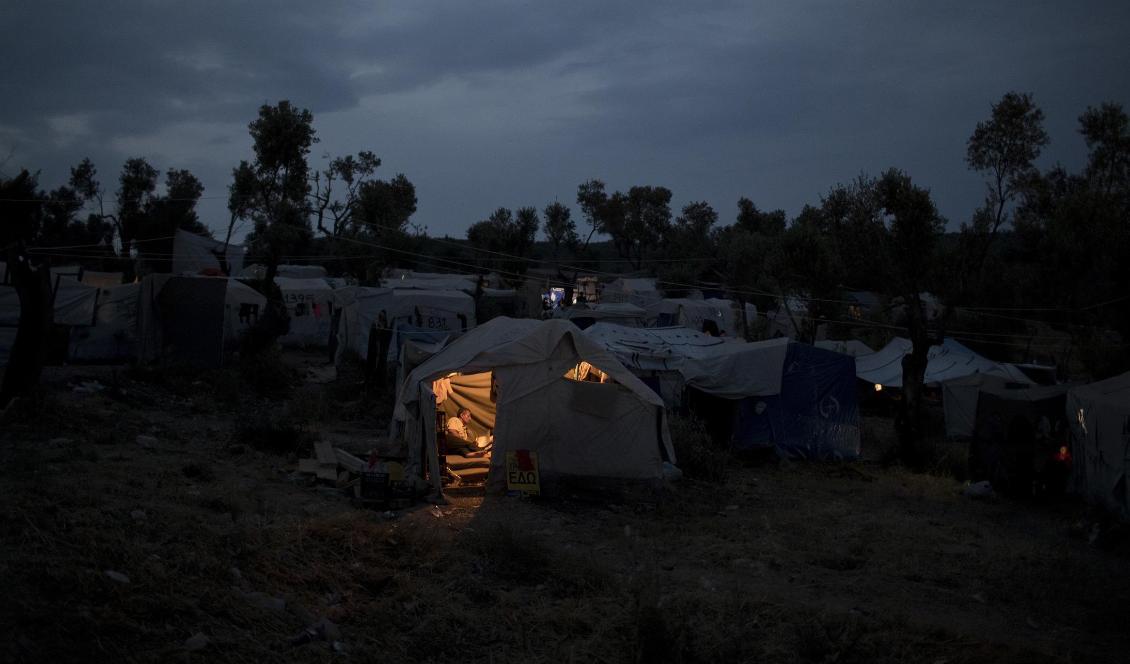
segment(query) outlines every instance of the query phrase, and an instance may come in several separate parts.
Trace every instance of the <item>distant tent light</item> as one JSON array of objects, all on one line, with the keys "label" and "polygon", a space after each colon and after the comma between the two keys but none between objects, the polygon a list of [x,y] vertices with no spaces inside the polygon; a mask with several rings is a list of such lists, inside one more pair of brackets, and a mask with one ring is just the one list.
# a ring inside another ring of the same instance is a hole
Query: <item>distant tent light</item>
[{"label": "distant tent light", "polygon": [[874,383],[874,388],[875,392],[881,392],[883,388],[882,384],[877,383],[875,385]]}]

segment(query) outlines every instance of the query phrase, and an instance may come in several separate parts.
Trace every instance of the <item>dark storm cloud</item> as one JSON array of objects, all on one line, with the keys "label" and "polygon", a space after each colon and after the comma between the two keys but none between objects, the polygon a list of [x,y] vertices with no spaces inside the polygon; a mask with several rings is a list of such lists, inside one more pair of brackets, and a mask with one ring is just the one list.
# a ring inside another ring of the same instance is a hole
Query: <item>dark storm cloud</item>
[{"label": "dark storm cloud", "polygon": [[378,149],[393,172],[405,169],[420,189],[420,221],[453,235],[497,205],[541,204],[555,196],[569,202],[580,179],[602,176],[615,188],[650,182],[672,187],[678,202],[706,198],[727,217],[739,194],[795,212],[834,183],[890,166],[901,166],[933,190],[945,212],[960,221],[982,195],[978,178],[963,165],[964,141],[994,100],[1010,89],[1032,91],[1047,114],[1054,158],[1077,162],[1083,153],[1074,122],[1087,105],[1111,99],[1125,103],[1130,6],[1125,3],[842,3],[524,3],[218,2],[24,3],[0,9],[5,38],[0,46],[0,148],[59,182],[67,166],[90,154],[111,174],[125,156],[141,154],[199,172],[211,195],[221,196],[232,164],[250,154],[246,128],[260,104],[286,98],[313,111],[326,152]]}]

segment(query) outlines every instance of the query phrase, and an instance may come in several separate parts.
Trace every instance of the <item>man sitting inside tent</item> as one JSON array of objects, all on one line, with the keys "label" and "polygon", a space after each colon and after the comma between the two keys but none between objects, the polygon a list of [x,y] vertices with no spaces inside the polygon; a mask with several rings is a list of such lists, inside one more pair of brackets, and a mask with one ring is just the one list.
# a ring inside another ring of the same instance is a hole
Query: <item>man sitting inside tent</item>
[{"label": "man sitting inside tent", "polygon": [[456,416],[449,418],[445,426],[446,434],[446,444],[449,452],[465,456],[481,456],[489,450],[490,443],[478,443],[475,438],[470,432],[468,425],[472,419],[470,410],[466,408],[461,408]]}]

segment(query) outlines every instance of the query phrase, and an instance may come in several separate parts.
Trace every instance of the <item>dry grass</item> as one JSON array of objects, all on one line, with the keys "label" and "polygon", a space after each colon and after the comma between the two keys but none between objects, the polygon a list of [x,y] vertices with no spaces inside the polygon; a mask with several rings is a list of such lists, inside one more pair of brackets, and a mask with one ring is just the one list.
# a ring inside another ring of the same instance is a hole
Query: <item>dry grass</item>
[{"label": "dry grass", "polygon": [[[1130,645],[1118,607],[1130,599],[1124,555],[1095,548],[1068,533],[1080,513],[1070,506],[1034,507],[1010,502],[980,503],[960,497],[960,484],[945,473],[920,474],[868,464],[796,465],[751,469],[730,464],[697,438],[695,425],[673,423],[681,459],[692,480],[667,499],[645,504],[540,503],[502,498],[415,509],[392,520],[290,480],[287,457],[257,451],[252,437],[237,445],[241,423],[275,412],[270,437],[284,424],[307,432],[312,409],[248,398],[233,415],[201,414],[187,375],[177,387],[123,379],[126,397],[47,389],[0,432],[0,569],[6,586],[0,617],[10,636],[0,648],[3,661],[286,661],[647,662],[1038,662],[1117,661]],[[210,639],[203,651],[187,653],[184,640],[199,631]],[[324,618],[338,627],[302,637],[306,628]],[[150,450],[133,441],[137,433],[153,434],[160,444]],[[107,569],[130,577],[128,585],[106,576]]]}]

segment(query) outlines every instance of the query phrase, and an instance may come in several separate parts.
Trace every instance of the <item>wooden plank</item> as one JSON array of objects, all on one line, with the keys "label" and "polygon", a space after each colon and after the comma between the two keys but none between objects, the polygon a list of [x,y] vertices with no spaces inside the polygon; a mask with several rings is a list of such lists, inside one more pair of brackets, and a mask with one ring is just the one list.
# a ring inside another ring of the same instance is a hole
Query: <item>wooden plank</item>
[{"label": "wooden plank", "polygon": [[328,441],[320,440],[315,443],[314,448],[318,462],[322,465],[336,466],[338,462],[332,444]]},{"label": "wooden plank", "polygon": [[339,448],[334,448],[334,452],[336,456],[336,460],[339,465],[354,473],[360,473],[365,469],[366,463],[359,458]]}]

